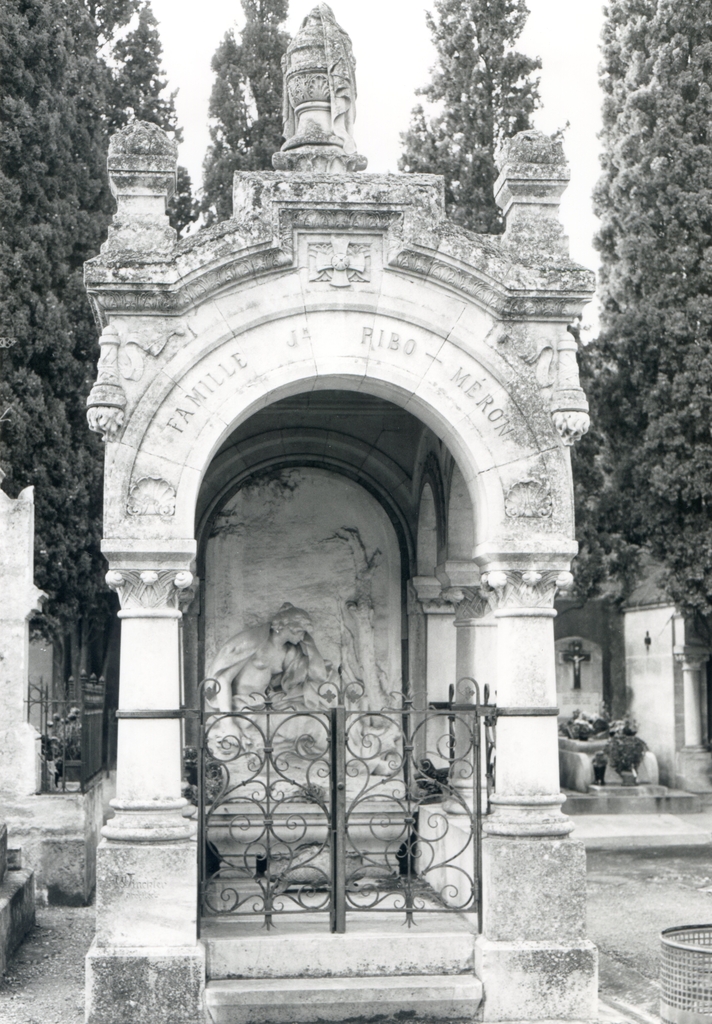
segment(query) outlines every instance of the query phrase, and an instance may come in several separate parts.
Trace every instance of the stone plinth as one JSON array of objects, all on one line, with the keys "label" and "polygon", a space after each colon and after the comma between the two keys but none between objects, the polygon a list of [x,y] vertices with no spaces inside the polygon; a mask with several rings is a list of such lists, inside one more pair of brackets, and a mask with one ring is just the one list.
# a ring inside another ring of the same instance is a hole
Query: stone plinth
[{"label": "stone plinth", "polygon": [[159,1021],[174,1024],[196,1024],[205,1020],[203,998],[205,979],[204,950],[199,946],[140,947],[134,948],[128,946],[103,948],[93,944],[86,957],[86,1024],[142,1024]]},{"label": "stone plinth", "polygon": [[80,906],[90,902],[96,883],[96,853],[103,816],[103,796],[108,780],[99,774],[83,793],[36,794],[17,801],[6,802],[4,812],[9,830],[11,846],[22,849],[22,864],[34,872],[37,897],[40,903]]},{"label": "stone plinth", "polygon": [[483,840],[483,934],[477,938],[475,970],[484,983],[484,1021],[521,1021],[537,1019],[558,1019],[587,1020],[595,1017],[597,1012],[597,950],[585,937],[585,851],[583,843],[569,839],[519,839],[515,841],[489,836]]},{"label": "stone plinth", "polygon": [[7,828],[4,823],[0,823],[0,977],[5,972],[8,960],[35,922],[35,904],[33,875],[31,871],[20,869],[8,871]]},{"label": "stone plinth", "polygon": [[195,941],[196,923],[197,852],[195,843],[185,842],[160,844],[120,843],[102,840],[97,854],[97,922],[96,947],[186,947]]},{"label": "stone plinth", "polygon": [[692,793],[705,794],[712,794],[712,752],[706,748],[701,746],[696,748],[683,748],[676,754],[677,783],[679,787]]}]

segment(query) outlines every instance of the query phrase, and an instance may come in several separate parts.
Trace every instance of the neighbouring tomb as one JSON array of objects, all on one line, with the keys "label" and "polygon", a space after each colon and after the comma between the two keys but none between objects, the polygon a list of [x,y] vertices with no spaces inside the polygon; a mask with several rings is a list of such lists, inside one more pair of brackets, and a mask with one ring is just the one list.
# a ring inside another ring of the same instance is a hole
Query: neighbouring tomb
[{"label": "neighbouring tomb", "polygon": [[[24,865],[33,872],[39,900],[80,905],[89,901],[95,886],[95,858],[102,818],[102,778],[99,774],[82,793],[78,784],[66,792],[50,792],[50,785],[43,786],[43,768],[47,767],[46,749],[54,727],[50,708],[42,717],[31,698],[29,647],[29,620],[44,596],[34,585],[34,508],[33,487],[28,487],[14,500],[0,488],[0,575],[4,583],[0,591],[0,818],[6,822],[11,848],[21,852]],[[43,720],[45,726],[44,741],[39,730]]]},{"label": "neighbouring tomb", "polygon": [[557,659],[557,700],[561,717],[568,717],[577,709],[594,716],[598,715],[602,709],[603,695],[602,651],[599,644],[581,637],[575,636],[557,640],[555,644]]}]

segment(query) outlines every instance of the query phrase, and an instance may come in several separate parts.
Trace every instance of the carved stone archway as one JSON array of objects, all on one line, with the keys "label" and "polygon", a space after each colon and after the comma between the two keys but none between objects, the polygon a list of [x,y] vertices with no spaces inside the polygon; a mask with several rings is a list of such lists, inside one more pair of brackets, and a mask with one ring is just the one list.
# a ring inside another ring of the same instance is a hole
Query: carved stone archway
[{"label": "carved stone archway", "polygon": [[[457,669],[473,664],[474,625],[486,609],[497,630],[496,681],[499,702],[512,711],[499,724],[497,784],[484,854],[485,915],[476,968],[487,992],[486,1020],[586,1019],[595,1015],[595,950],[583,937],[584,853],[560,807],[556,717],[546,713],[556,702],[553,626],[555,592],[570,584],[569,564],[576,551],[568,446],[588,428],[587,405],[578,381],[575,340],[566,329],[592,293],[592,275],[571,262],[555,210],[569,175],[559,143],[535,132],[521,133],[502,154],[497,193],[508,224],[502,238],[474,236],[445,220],[443,182],[437,177],[280,172],[237,175],[233,219],[177,244],[163,212],[175,177],[175,147],[158,128],[139,121],[113,138],[108,165],[119,208],[101,256],[86,265],[87,288],[102,330],[98,380],[89,399],[89,422],[106,440],[104,548],[110,567],[106,582],[121,596],[122,646],[117,800],[100,852],[97,943],[89,956],[92,1024],[108,1022],[107,996],[130,954],[140,983],[161,959],[182,978],[174,993],[197,1019],[203,971],[195,914],[195,853],[181,795],[179,627],[182,595],[189,595],[194,571],[196,504],[210,462],[230,433],[264,405],[314,389],[364,391],[412,411],[450,448],[476,514],[471,557],[446,564],[426,599],[456,607],[462,642]],[[166,1002],[149,1006],[154,1020],[180,1019]],[[547,987],[540,984],[540,964],[546,963]]]}]

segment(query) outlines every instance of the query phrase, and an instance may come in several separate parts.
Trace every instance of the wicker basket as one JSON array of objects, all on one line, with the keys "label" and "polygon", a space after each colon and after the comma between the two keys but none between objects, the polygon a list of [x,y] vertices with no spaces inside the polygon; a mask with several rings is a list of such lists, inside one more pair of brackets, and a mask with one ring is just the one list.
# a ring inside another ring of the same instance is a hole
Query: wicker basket
[{"label": "wicker basket", "polygon": [[661,986],[660,1017],[667,1024],[712,1024],[712,924],[669,928],[661,933]]}]

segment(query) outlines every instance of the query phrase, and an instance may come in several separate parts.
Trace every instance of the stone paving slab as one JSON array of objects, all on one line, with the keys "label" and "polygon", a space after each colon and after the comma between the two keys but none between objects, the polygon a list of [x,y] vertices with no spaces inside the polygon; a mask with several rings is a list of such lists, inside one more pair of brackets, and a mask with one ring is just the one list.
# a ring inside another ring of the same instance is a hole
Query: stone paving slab
[{"label": "stone paving slab", "polygon": [[[710,825],[710,816],[706,814],[679,816],[669,814],[647,815],[630,814],[598,815],[571,816],[576,826],[572,837],[583,840],[587,850],[621,849],[643,847],[706,845],[712,843],[712,829]],[[700,818],[699,824],[692,822]]]}]

